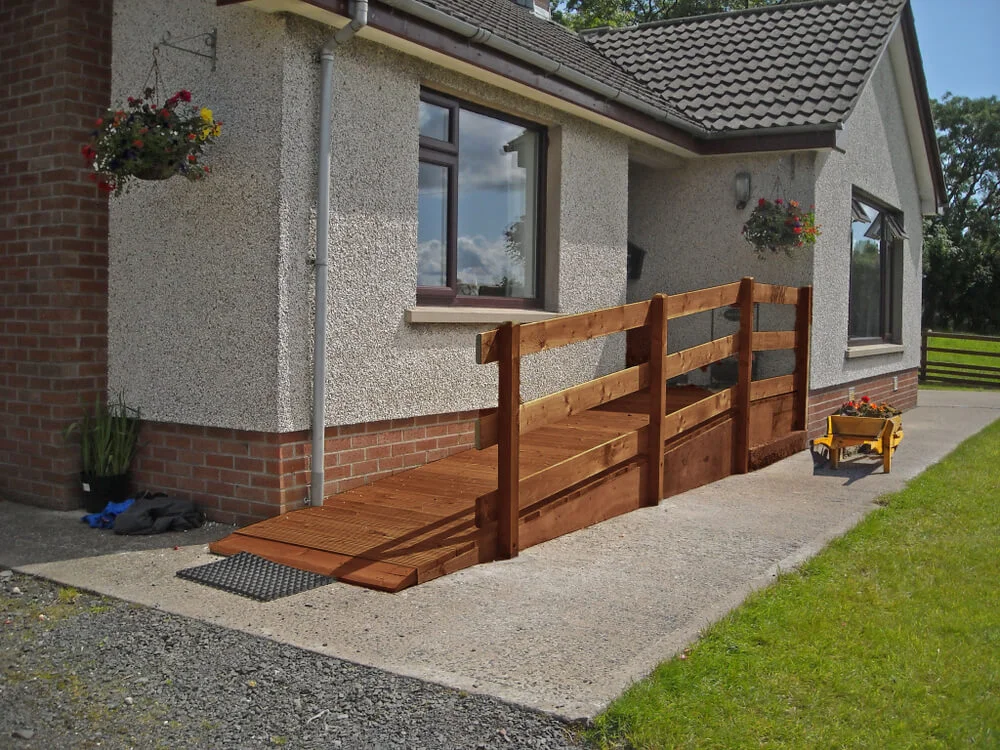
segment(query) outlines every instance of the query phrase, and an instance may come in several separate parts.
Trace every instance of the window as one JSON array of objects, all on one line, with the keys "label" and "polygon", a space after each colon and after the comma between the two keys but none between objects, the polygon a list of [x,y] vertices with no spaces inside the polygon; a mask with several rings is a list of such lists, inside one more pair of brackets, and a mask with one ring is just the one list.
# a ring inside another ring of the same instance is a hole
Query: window
[{"label": "window", "polygon": [[424,90],[420,103],[420,148],[418,178],[418,279],[417,300],[419,304],[541,307],[543,173],[545,154],[545,130],[540,126]]},{"label": "window", "polygon": [[852,201],[849,315],[849,342],[855,344],[897,342],[901,340],[900,314],[902,257],[902,240],[907,239],[900,213],[855,192]]}]

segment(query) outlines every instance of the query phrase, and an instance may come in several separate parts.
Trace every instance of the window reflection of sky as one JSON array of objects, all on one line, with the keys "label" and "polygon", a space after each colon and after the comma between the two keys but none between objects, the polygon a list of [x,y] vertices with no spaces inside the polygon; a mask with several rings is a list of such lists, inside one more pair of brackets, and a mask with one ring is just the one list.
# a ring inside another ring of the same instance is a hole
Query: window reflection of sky
[{"label": "window reflection of sky", "polygon": [[[529,213],[534,224],[533,209],[527,205],[530,194],[533,200],[538,135],[520,126],[463,109],[459,116],[459,141],[457,271],[462,293],[476,294],[479,286],[499,286],[504,280],[525,283],[524,258],[533,261],[533,247],[511,250],[506,231]],[[418,199],[418,208],[421,219],[418,226],[419,285],[436,285],[443,274],[443,239],[436,218],[440,203],[433,191],[422,189]],[[430,118],[433,113],[421,107],[421,131],[432,126]],[[533,287],[528,283],[523,293],[534,295]],[[519,166],[519,149],[525,152],[520,157],[523,164]]]},{"label": "window reflection of sky", "polygon": [[449,121],[450,113],[448,109],[421,100],[419,111],[420,120],[419,125],[420,135],[447,141],[449,137]]},{"label": "window reflection of sky", "polygon": [[852,244],[850,290],[850,326],[849,335],[853,338],[876,337],[880,335],[881,283],[880,242],[869,235],[880,214],[880,210],[856,200],[857,207],[867,218],[866,222],[859,220],[860,216],[852,222]]}]

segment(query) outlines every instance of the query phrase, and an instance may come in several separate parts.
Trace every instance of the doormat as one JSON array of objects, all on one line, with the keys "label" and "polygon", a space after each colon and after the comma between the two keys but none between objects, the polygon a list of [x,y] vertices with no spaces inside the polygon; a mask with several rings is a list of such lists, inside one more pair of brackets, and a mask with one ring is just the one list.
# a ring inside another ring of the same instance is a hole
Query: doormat
[{"label": "doormat", "polygon": [[335,582],[334,578],[276,563],[248,552],[241,552],[223,560],[177,571],[176,575],[181,578],[260,601],[269,601]]}]

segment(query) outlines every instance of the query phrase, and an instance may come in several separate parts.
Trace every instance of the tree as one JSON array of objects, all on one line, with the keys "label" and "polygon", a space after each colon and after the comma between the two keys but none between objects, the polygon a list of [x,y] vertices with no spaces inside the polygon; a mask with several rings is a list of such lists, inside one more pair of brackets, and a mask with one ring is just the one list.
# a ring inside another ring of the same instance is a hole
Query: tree
[{"label": "tree", "polygon": [[924,299],[923,324],[928,327],[983,333],[1000,333],[1000,212],[1000,101],[995,97],[973,99],[946,94],[940,102],[932,102],[946,185],[948,202],[941,215],[924,223]]},{"label": "tree", "polygon": [[552,17],[560,23],[577,30],[602,26],[626,26],[656,21],[778,4],[783,0],[555,0],[552,5]]}]

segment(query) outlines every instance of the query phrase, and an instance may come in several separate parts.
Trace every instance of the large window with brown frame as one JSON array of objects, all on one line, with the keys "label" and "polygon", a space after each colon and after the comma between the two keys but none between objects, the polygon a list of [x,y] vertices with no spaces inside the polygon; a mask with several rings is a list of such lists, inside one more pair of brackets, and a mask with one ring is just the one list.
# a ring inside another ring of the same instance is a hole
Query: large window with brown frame
[{"label": "large window with brown frame", "polygon": [[856,345],[880,343],[899,343],[901,339],[901,303],[902,253],[903,241],[907,239],[901,213],[879,202],[856,189],[852,199],[849,315],[849,343]]},{"label": "large window with brown frame", "polygon": [[418,303],[433,305],[477,305],[523,307],[542,307],[543,206],[546,135],[545,127],[426,90],[420,96],[418,195]]}]

